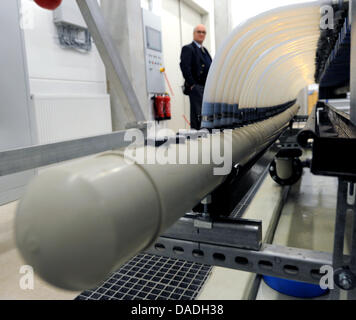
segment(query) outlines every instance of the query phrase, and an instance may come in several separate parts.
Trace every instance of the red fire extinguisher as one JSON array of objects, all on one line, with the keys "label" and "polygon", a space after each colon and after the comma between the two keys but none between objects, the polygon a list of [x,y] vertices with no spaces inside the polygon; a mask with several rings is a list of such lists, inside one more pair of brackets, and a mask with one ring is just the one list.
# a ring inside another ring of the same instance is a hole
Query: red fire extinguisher
[{"label": "red fire extinguisher", "polygon": [[160,121],[165,120],[165,116],[164,109],[165,103],[164,96],[160,95],[156,95],[154,99],[155,115],[156,121]]},{"label": "red fire extinguisher", "polygon": [[171,118],[171,99],[169,95],[167,93],[164,97],[164,110],[165,118],[166,120],[170,120]]}]

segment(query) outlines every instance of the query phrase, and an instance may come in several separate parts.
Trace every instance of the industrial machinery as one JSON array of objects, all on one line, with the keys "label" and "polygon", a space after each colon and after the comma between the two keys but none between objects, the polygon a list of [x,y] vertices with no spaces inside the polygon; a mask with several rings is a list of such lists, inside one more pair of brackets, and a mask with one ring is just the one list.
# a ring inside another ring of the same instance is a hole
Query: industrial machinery
[{"label": "industrial machinery", "polygon": [[162,72],[161,71],[164,66],[162,34],[161,18],[157,16],[151,12],[147,10],[143,9],[144,39],[145,45],[147,82],[148,92],[152,94],[161,94],[166,91],[165,86],[165,80]]},{"label": "industrial machinery", "polygon": [[[353,250],[350,256],[343,256],[343,246],[346,208],[355,208],[354,155],[346,154],[354,145],[356,107],[351,104],[351,116],[348,117],[322,102],[318,103],[305,128],[298,136],[299,143],[304,146],[313,140],[313,156],[309,164],[313,173],[340,176],[335,248],[334,254],[263,244],[261,237],[262,222],[243,220],[241,203],[251,198],[268,171],[279,184],[290,185],[300,178],[303,165],[299,160],[300,150],[297,140],[290,137],[291,125],[299,109],[296,99],[298,92],[316,79],[322,84],[327,81],[327,92],[334,92],[348,84],[346,78],[331,84],[326,78],[339,55],[339,50],[347,51],[347,37],[342,36],[356,27],[351,20],[356,14],[356,1],[345,2],[323,1],[290,6],[273,10],[256,17],[237,27],[226,40],[217,54],[208,77],[203,106],[203,131],[181,134],[159,146],[146,137],[134,151],[145,156],[142,164],[122,149],[130,143],[122,140],[128,131],[79,141],[0,153],[0,171],[3,175],[56,162],[69,159],[101,151],[112,150],[89,159],[56,167],[43,173],[32,182],[18,208],[15,228],[17,245],[22,255],[38,274],[50,283],[62,288],[73,290],[92,288],[133,256],[144,250],[155,254],[318,284],[321,277],[320,268],[326,265],[335,266],[335,282],[341,289],[350,290],[356,288],[356,235],[353,239]],[[115,73],[118,90],[124,90],[141,127],[145,131],[142,112],[122,65],[120,58],[114,50],[100,13],[96,0],[76,0],[107,67]],[[327,4],[334,12],[332,17],[339,17],[336,31],[320,32],[320,8]],[[227,170],[217,175],[214,159],[227,150],[225,146],[231,146],[231,162],[226,161]],[[176,164],[150,164],[149,159],[156,159],[166,153],[175,154]],[[180,164],[180,159],[189,159],[192,154],[197,154],[198,164]],[[353,96],[356,92],[354,78],[356,72],[351,72],[350,88]],[[77,145],[81,152],[74,155],[68,151]],[[331,51],[319,50],[325,43],[324,35]],[[330,155],[331,148],[346,159]],[[106,141],[100,148],[90,148],[100,141]],[[51,150],[47,159],[39,157],[47,150]],[[351,70],[356,57],[351,53]],[[132,129],[129,133],[136,135],[138,130]],[[203,149],[206,145],[220,147]],[[279,147],[274,143],[280,139]]]},{"label": "industrial machinery", "polygon": [[155,120],[159,122],[171,119],[171,115],[170,96],[166,93],[165,78],[165,71],[163,49],[162,33],[161,18],[148,10],[142,9],[144,30],[145,55],[147,82],[147,87],[153,107]]}]

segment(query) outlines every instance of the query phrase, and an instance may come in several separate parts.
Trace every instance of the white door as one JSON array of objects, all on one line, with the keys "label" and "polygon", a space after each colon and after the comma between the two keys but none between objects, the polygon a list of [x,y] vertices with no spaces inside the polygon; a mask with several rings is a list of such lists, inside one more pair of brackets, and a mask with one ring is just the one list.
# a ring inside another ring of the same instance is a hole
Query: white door
[{"label": "white door", "polygon": [[[199,12],[196,11],[182,1],[180,1],[181,13],[181,18],[182,24],[181,22],[182,36],[182,46],[189,44],[193,41],[193,34],[194,28],[198,25],[202,23],[202,17]],[[188,96],[184,96],[184,102],[185,112],[190,122],[190,104]]]},{"label": "white door", "polygon": [[191,7],[186,4],[182,1],[180,1],[181,12],[182,28],[182,45],[185,45],[191,43],[193,39],[193,31],[194,29],[197,25],[202,23],[202,17],[199,12],[196,11]]},{"label": "white door", "polygon": [[167,76],[172,86],[175,95],[172,99],[172,120],[168,122],[168,127],[173,130],[176,131],[189,128],[187,121],[190,121],[190,109],[189,98],[183,95],[181,88],[184,82],[184,80],[179,66],[181,50],[183,46],[192,42],[193,32],[194,27],[202,22],[202,18],[199,12],[198,12],[180,0],[162,0],[162,23],[163,45],[165,63]]}]

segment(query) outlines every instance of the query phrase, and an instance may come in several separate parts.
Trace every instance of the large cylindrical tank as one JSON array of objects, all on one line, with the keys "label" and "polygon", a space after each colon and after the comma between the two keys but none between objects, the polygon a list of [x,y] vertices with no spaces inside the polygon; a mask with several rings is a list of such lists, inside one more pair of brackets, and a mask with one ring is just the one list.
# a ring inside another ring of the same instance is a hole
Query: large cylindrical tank
[{"label": "large cylindrical tank", "polygon": [[[216,166],[212,160],[214,152],[222,154],[224,143],[232,148],[229,170],[234,163],[244,165],[276,139],[297,112],[298,105],[273,118],[222,134],[213,134],[197,140],[189,140],[182,144],[172,144],[165,151],[176,149],[177,160],[184,158],[194,151],[198,154],[199,164],[145,164],[131,163],[125,159],[123,150],[109,152],[87,159],[49,169],[33,180],[18,207],[15,224],[17,246],[27,263],[45,280],[58,287],[71,290],[80,290],[92,288],[136,254],[153,244],[157,237],[210,193],[224,181],[225,176],[213,174]],[[155,156],[164,149],[151,147],[143,147],[138,150],[144,152],[148,157]],[[220,145],[221,149],[204,151],[202,145],[210,138],[213,145]],[[203,157],[210,159],[209,164],[203,164]]]}]

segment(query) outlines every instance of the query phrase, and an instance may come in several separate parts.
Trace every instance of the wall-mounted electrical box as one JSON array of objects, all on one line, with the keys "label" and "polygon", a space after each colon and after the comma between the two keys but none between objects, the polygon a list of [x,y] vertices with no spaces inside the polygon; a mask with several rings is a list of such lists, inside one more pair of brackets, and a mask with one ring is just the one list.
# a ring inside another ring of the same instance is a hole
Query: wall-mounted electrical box
[{"label": "wall-mounted electrical box", "polygon": [[148,92],[151,94],[159,93],[163,93],[166,91],[164,74],[161,72],[164,67],[163,51],[162,44],[162,35],[161,18],[158,16],[147,10],[143,9],[143,22],[144,32],[145,50],[146,62],[147,84]]},{"label": "wall-mounted electrical box", "polygon": [[53,16],[53,20],[57,28],[59,42],[62,48],[67,49],[71,49],[86,53],[92,50],[92,43],[91,36],[83,17],[81,12],[78,6],[76,1],[72,0],[63,0],[61,5],[54,11]]},{"label": "wall-mounted electrical box", "polygon": [[77,4],[76,1],[72,0],[63,0],[61,5],[55,10],[54,11],[54,22],[57,23],[63,23],[72,25],[78,27],[83,28],[87,28],[87,26],[84,20]]}]

